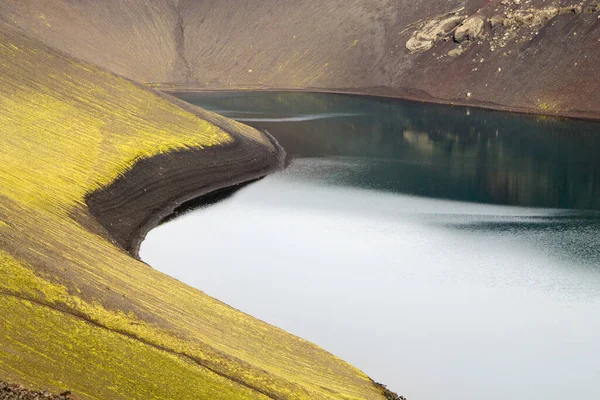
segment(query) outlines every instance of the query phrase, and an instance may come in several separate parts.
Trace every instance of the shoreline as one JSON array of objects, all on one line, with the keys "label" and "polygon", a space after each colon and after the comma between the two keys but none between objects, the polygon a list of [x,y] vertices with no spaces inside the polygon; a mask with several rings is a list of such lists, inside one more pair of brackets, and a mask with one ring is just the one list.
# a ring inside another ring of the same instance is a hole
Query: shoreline
[{"label": "shoreline", "polygon": [[201,149],[190,149],[175,151],[140,160],[129,170],[109,185],[86,196],[85,202],[91,214],[106,232],[97,232],[101,234],[108,233],[108,239],[113,240],[139,262],[139,248],[148,233],[183,204],[218,191],[262,178],[284,167],[286,152],[268,132],[259,132],[267,142],[261,143],[243,134],[236,128],[238,123],[220,115],[195,106],[174,96],[149,88],[152,92],[165,99],[226,131],[233,139],[233,143]]},{"label": "shoreline", "polygon": [[[86,204],[93,217],[122,248],[137,260],[143,262],[139,256],[140,246],[148,233],[166,219],[172,216],[179,217],[177,210],[189,203],[199,201],[228,190],[233,190],[261,179],[286,167],[286,151],[268,131],[260,131],[269,141],[273,150],[261,158],[255,156],[258,150],[265,150],[266,146],[234,132],[228,131],[234,138],[234,144],[223,146],[217,146],[207,149],[196,149],[177,151],[140,160],[127,172],[107,187],[90,194],[86,199]],[[227,153],[232,151],[232,147],[237,149],[239,153],[253,155],[253,161],[260,160],[259,164],[248,169],[248,163],[241,160],[235,160],[232,168],[224,163],[225,170],[214,174],[203,174],[208,164],[222,162]],[[379,390],[386,400],[407,400],[384,385],[368,378],[372,385]],[[144,191],[144,197],[151,203],[140,206],[139,190]],[[160,184],[170,178],[175,179],[175,186]],[[157,168],[161,171],[158,179],[152,181],[152,174]],[[203,158],[203,162],[192,164],[191,159]],[[188,107],[196,107],[185,102]],[[233,378],[221,375],[229,380]],[[242,380],[238,384],[246,384]],[[255,390],[259,388],[249,387]]]},{"label": "shoreline", "polygon": [[493,103],[474,100],[468,101],[461,99],[447,100],[436,98],[418,90],[402,89],[394,89],[383,87],[356,89],[347,89],[301,88],[267,87],[259,86],[235,88],[207,88],[188,86],[179,86],[167,84],[153,84],[148,87],[157,91],[171,95],[189,93],[264,92],[290,92],[336,94],[353,96],[376,97],[436,105],[455,106],[480,109],[501,112],[506,112],[546,118],[561,118],[596,122],[600,122],[600,112],[578,111],[573,111],[550,113],[539,110],[514,106],[509,106]]},{"label": "shoreline", "polygon": [[[286,152],[273,136],[266,131],[260,131],[270,142],[273,148],[269,155],[261,159],[261,167],[248,170],[247,163],[237,160],[234,165],[241,168],[231,175],[231,169],[226,169],[223,174],[208,175],[209,179],[202,184],[202,178],[208,176],[201,173],[206,165],[223,159],[224,152],[231,151],[231,147],[239,147],[244,154],[257,154],[251,151],[261,147],[264,151],[265,146],[240,135],[229,132],[234,138],[234,144],[227,146],[216,146],[210,149],[194,149],[155,156],[138,161],[134,167],[107,187],[91,194],[85,200],[91,214],[106,230],[110,239],[114,239],[124,250],[137,260],[143,262],[139,257],[140,246],[148,233],[163,221],[171,216],[178,217],[177,210],[191,202],[195,202],[230,189],[235,189],[263,178],[286,167]],[[385,385],[368,378],[372,385],[379,390],[386,400],[407,400],[402,396],[391,390]],[[159,181],[169,177],[187,176],[186,171],[201,179],[177,180],[176,190],[168,185],[161,185]],[[143,191],[145,197],[153,202],[154,206],[138,206],[140,198],[134,194],[138,182],[143,182],[137,189]],[[150,172],[158,167],[161,171],[160,179],[152,182]],[[203,162],[190,169],[190,158],[203,157]],[[113,226],[116,220],[129,221],[124,225]],[[146,188],[148,184],[153,189],[149,194]],[[259,388],[247,386],[252,389],[260,392]],[[139,213],[130,214],[134,210],[139,210]],[[221,375],[229,380],[233,377]],[[184,189],[189,185],[193,186],[188,190]],[[209,155],[211,149],[218,150],[213,152]],[[243,381],[236,382],[245,385]]]},{"label": "shoreline", "polygon": [[273,148],[268,154],[264,151],[266,146],[235,134],[233,144],[205,149],[194,149],[163,154],[139,161],[127,172],[109,186],[89,195],[85,200],[90,212],[118,245],[139,261],[139,247],[147,234],[184,204],[222,190],[260,179],[283,168],[286,154],[284,150],[270,134],[263,132],[270,142]]}]

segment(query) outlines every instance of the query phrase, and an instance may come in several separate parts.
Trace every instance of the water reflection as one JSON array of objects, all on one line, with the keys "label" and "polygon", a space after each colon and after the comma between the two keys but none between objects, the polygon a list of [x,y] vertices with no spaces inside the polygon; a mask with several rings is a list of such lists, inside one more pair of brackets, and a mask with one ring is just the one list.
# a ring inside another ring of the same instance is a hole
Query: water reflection
[{"label": "water reflection", "polygon": [[[600,123],[520,115],[472,109],[467,117],[465,108],[422,104],[392,100],[335,95],[296,93],[216,93],[199,95],[187,95],[188,100],[271,131],[293,157],[341,157],[367,160],[355,171],[346,171],[344,182],[335,179],[334,183],[430,197],[497,204],[573,209],[600,209]],[[308,122],[281,123],[287,119],[301,120],[315,116],[346,116],[316,119]],[[261,118],[248,119],[246,113],[261,113]]]},{"label": "water reflection", "polygon": [[528,244],[540,252],[544,252],[560,263],[572,265],[578,268],[591,268],[595,270],[600,270],[600,215],[596,213],[580,213],[566,212],[542,217],[531,216],[510,220],[494,219],[452,222],[448,221],[444,225],[449,228],[471,233],[497,237],[495,238],[510,237],[521,242],[521,245]]}]

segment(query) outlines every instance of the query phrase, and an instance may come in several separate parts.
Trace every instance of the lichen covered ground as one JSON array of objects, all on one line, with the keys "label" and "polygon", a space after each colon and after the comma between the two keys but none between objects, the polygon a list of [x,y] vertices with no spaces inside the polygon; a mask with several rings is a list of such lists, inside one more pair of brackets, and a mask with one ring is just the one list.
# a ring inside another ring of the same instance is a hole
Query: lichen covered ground
[{"label": "lichen covered ground", "polygon": [[[86,202],[90,195],[106,188],[133,169],[139,161],[179,151],[195,151],[199,159],[210,154],[216,164],[221,161],[239,165],[273,153],[273,147],[260,132],[198,109],[184,108],[129,81],[55,51],[0,24],[0,379],[59,393],[69,390],[80,399],[382,399],[384,391],[358,370],[312,344],[244,314],[137,261],[111,238],[110,231],[91,215]],[[248,155],[238,151],[232,161],[233,150],[248,141],[260,145],[264,153]],[[137,186],[169,180],[160,170]]]}]

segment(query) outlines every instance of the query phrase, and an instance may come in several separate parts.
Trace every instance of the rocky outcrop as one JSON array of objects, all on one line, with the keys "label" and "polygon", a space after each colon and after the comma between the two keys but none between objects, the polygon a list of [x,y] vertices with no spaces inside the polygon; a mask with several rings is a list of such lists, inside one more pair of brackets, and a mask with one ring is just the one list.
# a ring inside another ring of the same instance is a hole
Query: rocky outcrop
[{"label": "rocky outcrop", "polygon": [[466,41],[471,41],[481,39],[484,33],[484,27],[485,21],[483,17],[478,15],[476,15],[466,19],[460,26],[458,26],[454,34],[454,40],[458,43],[462,43]]},{"label": "rocky outcrop", "polygon": [[448,52],[448,56],[453,57],[457,57],[461,55],[464,51],[464,49],[460,46],[457,47],[453,49]]},{"label": "rocky outcrop", "polygon": [[434,18],[433,20],[429,21],[420,29],[414,32],[413,36],[406,42],[406,47],[410,53],[425,51],[431,49],[436,42],[453,31],[466,17],[459,15],[453,15]]},{"label": "rocky outcrop", "polygon": [[[487,18],[483,13],[477,13],[471,16],[455,16],[447,18],[437,16],[421,24],[420,28],[416,30],[407,42],[406,46],[410,53],[422,52],[432,49],[436,43],[442,39],[447,39],[449,34],[453,31],[453,38],[456,43],[462,44],[482,40],[486,35],[486,29],[491,30],[502,28],[509,29],[509,33],[504,32],[504,37],[497,35],[489,38],[490,42],[502,42],[502,39],[518,40],[516,31],[526,28],[539,30],[555,17],[563,15],[578,15],[582,13],[591,14],[600,12],[600,4],[591,4],[584,6],[580,4],[565,6],[548,6],[540,8],[518,8],[522,3],[518,0],[505,0],[500,3],[506,8],[493,10],[497,13]],[[448,52],[448,56],[455,57],[463,53],[464,48],[458,47]],[[532,39],[526,32],[522,32],[522,39]]]},{"label": "rocky outcrop", "polygon": [[[502,24],[505,27],[542,27],[552,19],[557,16],[570,14],[577,15],[583,13],[583,7],[580,5],[573,5],[575,6],[559,7],[552,6],[539,9],[534,8],[520,9],[513,11],[508,11],[502,15],[495,15],[489,20],[492,27]],[[586,13],[593,13],[598,11],[599,5],[590,5],[585,7]]]}]

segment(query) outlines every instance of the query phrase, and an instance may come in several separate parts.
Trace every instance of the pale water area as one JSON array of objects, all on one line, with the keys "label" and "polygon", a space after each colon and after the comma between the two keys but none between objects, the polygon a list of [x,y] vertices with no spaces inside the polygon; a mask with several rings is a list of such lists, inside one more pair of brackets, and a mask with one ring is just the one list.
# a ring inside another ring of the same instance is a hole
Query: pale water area
[{"label": "pale water area", "polygon": [[232,192],[153,229],[140,249],[143,261],[245,312],[313,342],[339,356],[410,400],[451,399],[600,399],[600,215],[600,125],[587,122],[552,119],[382,99],[337,95],[297,93],[217,93],[181,95],[184,99],[271,132],[289,153],[288,169]]}]

